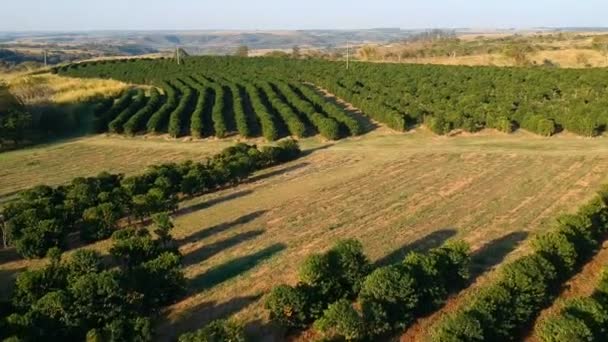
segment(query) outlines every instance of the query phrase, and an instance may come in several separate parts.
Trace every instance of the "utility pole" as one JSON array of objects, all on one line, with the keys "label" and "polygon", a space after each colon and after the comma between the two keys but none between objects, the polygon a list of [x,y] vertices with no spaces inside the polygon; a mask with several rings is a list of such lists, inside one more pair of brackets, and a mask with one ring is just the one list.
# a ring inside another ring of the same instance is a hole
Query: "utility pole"
[{"label": "utility pole", "polygon": [[44,66],[46,67],[48,66],[47,59],[47,51],[45,50],[43,50],[43,52]]},{"label": "utility pole", "polygon": [[177,64],[180,65],[180,55],[179,48],[176,46],[175,52],[176,56]]}]

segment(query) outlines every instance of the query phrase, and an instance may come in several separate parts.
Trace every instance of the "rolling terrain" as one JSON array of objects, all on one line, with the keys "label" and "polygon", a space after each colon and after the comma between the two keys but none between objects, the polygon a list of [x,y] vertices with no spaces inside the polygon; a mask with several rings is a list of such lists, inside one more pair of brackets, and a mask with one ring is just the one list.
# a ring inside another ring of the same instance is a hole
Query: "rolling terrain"
[{"label": "rolling terrain", "polygon": [[[542,138],[520,131],[510,135],[486,131],[470,136],[436,137],[423,129],[400,135],[380,128],[369,134],[332,143],[324,143],[315,138],[301,140],[306,156],[295,161],[257,174],[245,184],[182,202],[176,216],[174,234],[182,253],[190,290],[184,299],[166,309],[159,330],[161,339],[166,340],[198,327],[213,319],[234,314],[259,336],[270,338],[277,330],[267,326],[266,314],[262,307],[263,295],[275,284],[295,282],[297,266],[308,254],[325,250],[339,239],[350,237],[360,239],[372,261],[381,264],[398,260],[408,251],[434,248],[449,239],[464,238],[475,251],[474,268],[479,277],[512,257],[526,252],[529,236],[547,229],[558,213],[571,211],[590,198],[606,178],[608,144],[601,138],[590,139],[564,134],[551,138]],[[4,153],[0,158],[2,197],[40,182],[59,184],[77,176],[92,175],[105,170],[135,173],[152,162],[201,158],[226,146],[228,141],[184,142],[96,136],[32,149]],[[15,271],[41,262],[17,260],[3,252],[0,274],[4,289]],[[107,252],[108,242],[93,244],[94,249]],[[70,163],[60,162],[69,155]]]}]

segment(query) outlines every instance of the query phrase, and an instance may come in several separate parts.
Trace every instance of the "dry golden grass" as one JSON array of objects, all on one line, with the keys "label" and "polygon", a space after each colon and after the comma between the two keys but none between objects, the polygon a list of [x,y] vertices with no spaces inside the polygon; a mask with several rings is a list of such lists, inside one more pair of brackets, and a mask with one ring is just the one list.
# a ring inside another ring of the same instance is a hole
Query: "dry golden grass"
[{"label": "dry golden grass", "polygon": [[[605,171],[608,167],[608,141],[604,138],[587,139],[566,135],[542,139],[523,132],[507,135],[487,131],[469,136],[437,137],[423,130],[406,134],[398,134],[379,129],[365,136],[345,140],[327,146],[313,138],[302,141],[305,148],[323,147],[294,162],[261,172],[249,183],[181,203],[174,233],[180,244],[190,284],[189,296],[165,310],[160,328],[161,340],[168,340],[185,331],[198,328],[213,318],[233,315],[245,322],[261,336],[272,336],[273,330],[264,326],[266,318],[261,296],[278,283],[295,283],[298,264],[310,253],[322,251],[339,239],[353,237],[362,241],[369,256],[376,261],[395,252],[432,247],[452,237],[464,238],[477,250],[486,249],[485,256],[477,259],[476,266],[480,271],[492,268],[503,259],[495,256],[519,255],[527,250],[525,243],[518,248],[510,245],[499,251],[496,242],[512,233],[527,234],[544,230],[558,213],[574,209],[587,200],[606,179]],[[105,169],[136,173],[149,163],[171,160],[197,159],[231,144],[226,141],[191,142],[186,143],[98,136],[35,149],[11,152],[0,156],[0,188],[4,195],[42,181],[57,184],[79,175],[93,174]],[[17,270],[41,263],[14,259],[0,264],[0,282],[4,287]],[[107,252],[108,243],[103,241],[91,247]]]},{"label": "dry golden grass", "polygon": [[37,75],[25,74],[17,74],[9,77],[5,80],[9,87],[10,91],[27,105],[46,103],[66,104],[82,102],[94,98],[102,96],[109,97],[117,95],[128,86],[126,83],[112,80],[102,79],[86,79],[65,77],[52,74],[41,74]]}]

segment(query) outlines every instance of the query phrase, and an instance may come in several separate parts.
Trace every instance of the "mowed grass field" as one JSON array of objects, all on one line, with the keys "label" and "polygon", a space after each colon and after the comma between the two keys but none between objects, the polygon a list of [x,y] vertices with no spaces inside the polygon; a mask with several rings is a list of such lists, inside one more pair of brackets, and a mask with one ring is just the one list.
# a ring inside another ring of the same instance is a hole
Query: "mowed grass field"
[{"label": "mowed grass field", "polygon": [[[604,137],[591,139],[562,135],[551,138],[542,138],[520,132],[510,135],[487,132],[470,136],[436,137],[423,129],[405,134],[392,133],[380,128],[367,135],[334,143],[322,142],[313,138],[301,142],[307,154],[298,160],[257,174],[247,183],[181,203],[176,215],[174,235],[184,256],[185,272],[190,282],[189,293],[184,299],[164,311],[159,327],[160,339],[168,340],[186,331],[198,328],[213,319],[233,315],[262,337],[272,340],[274,330],[267,325],[262,296],[278,283],[296,283],[298,265],[307,255],[327,249],[340,238],[360,238],[371,261],[381,264],[397,261],[410,250],[423,250],[440,245],[448,239],[463,238],[475,249],[475,274],[482,275],[508,259],[525,252],[530,235],[548,228],[559,213],[573,210],[590,198],[605,180],[608,167],[608,140]],[[227,141],[186,142],[95,136],[32,149],[0,154],[0,197],[40,182],[59,184],[77,176],[86,176],[105,170],[134,173],[153,163],[202,158],[231,144]],[[0,282],[5,288],[17,270],[41,263],[4,258],[0,266]],[[106,251],[109,242],[101,242],[91,247]]]}]

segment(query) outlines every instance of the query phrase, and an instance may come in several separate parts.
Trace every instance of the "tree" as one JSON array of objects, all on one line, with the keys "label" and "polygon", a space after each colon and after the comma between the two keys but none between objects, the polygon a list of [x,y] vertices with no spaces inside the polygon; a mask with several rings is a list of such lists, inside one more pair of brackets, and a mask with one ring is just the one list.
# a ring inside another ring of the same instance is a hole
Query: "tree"
[{"label": "tree", "polygon": [[236,56],[243,57],[248,57],[249,53],[249,49],[248,46],[244,45],[242,45],[238,47],[235,53]]},{"label": "tree", "polygon": [[366,277],[359,295],[364,317],[369,326],[370,333],[377,335],[386,333],[395,329],[404,329],[414,318],[413,313],[419,302],[419,298],[416,287],[416,279],[414,278],[400,266],[388,266],[377,269]]},{"label": "tree", "polygon": [[246,338],[243,327],[240,325],[234,322],[226,320],[217,320],[210,323],[206,326],[198,331],[184,334],[180,336],[178,342],[245,342]]},{"label": "tree", "polygon": [[304,328],[310,318],[308,298],[303,290],[302,286],[294,287],[287,285],[279,285],[272,289],[265,302],[265,308],[269,311],[270,319],[276,322],[281,326],[289,329],[296,328]]},{"label": "tree", "polygon": [[332,304],[324,311],[324,315],[315,322],[314,326],[332,340],[337,340],[339,337],[347,341],[360,340],[365,336],[365,328],[362,316],[355,309],[350,301],[345,299],[342,299]]},{"label": "tree", "polygon": [[154,231],[157,235],[163,248],[167,246],[172,240],[172,235],[171,237],[170,230],[175,227],[168,213],[164,212],[163,213],[159,213],[152,216],[152,219],[156,227],[155,227]]}]

